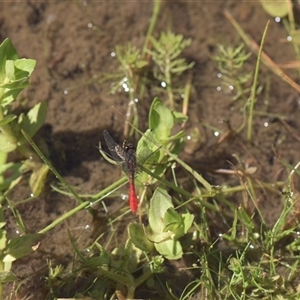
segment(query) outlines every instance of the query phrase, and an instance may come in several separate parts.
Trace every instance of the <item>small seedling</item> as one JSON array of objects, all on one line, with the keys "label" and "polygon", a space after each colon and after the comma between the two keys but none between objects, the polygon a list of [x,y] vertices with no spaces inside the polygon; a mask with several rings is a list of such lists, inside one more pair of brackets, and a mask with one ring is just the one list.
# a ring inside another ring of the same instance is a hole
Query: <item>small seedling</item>
[{"label": "small seedling", "polygon": [[[7,194],[16,183],[17,178],[21,176],[21,172],[32,170],[32,178],[30,181],[33,196],[37,196],[40,194],[44,184],[46,175],[48,170],[44,165],[40,163],[35,153],[29,148],[27,143],[20,130],[25,131],[32,138],[43,124],[45,120],[47,107],[45,102],[38,103],[26,114],[15,115],[12,111],[11,106],[12,102],[15,101],[20,92],[29,85],[29,78],[34,69],[36,61],[29,59],[19,59],[16,51],[9,39],[5,39],[0,46],[0,138],[0,152],[1,168],[0,179],[3,188],[0,192],[4,193],[0,198],[1,202]],[[18,151],[27,161],[22,164],[16,163],[12,164],[7,162],[7,152]],[[36,164],[34,158],[37,159]]]},{"label": "small seedling", "polygon": [[218,55],[213,57],[213,61],[214,60],[218,62],[219,77],[221,78],[221,84],[224,89],[225,93],[229,93],[233,95],[231,100],[235,101],[241,98],[246,101],[248,99],[250,91],[250,87],[247,85],[252,77],[252,73],[245,73],[244,69],[244,65],[246,61],[247,61],[251,54],[244,51],[244,45],[242,44],[236,48],[230,47],[225,48],[223,45],[218,45],[218,49],[219,51]]},{"label": "small seedling", "polygon": [[145,50],[150,54],[152,58],[155,63],[154,70],[154,76],[160,81],[162,86],[166,88],[168,96],[168,102],[172,110],[175,106],[175,96],[174,81],[184,72],[194,66],[195,62],[187,63],[184,58],[179,58],[183,50],[191,44],[191,39],[184,39],[183,35],[177,35],[169,31],[166,33],[162,32],[159,39],[156,39],[153,37],[150,39],[153,45],[153,50]]}]

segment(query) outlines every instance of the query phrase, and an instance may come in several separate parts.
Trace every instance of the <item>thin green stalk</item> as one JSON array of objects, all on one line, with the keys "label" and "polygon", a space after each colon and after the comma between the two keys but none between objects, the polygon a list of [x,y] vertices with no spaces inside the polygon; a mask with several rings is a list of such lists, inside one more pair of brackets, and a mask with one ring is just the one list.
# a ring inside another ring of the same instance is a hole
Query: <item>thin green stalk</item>
[{"label": "thin green stalk", "polygon": [[[146,168],[142,166],[139,167],[146,173],[156,179],[160,182],[164,184],[175,191],[179,193],[179,194],[190,198],[189,200],[184,203],[186,204],[190,202],[195,201],[202,203],[200,204],[208,208],[213,211],[218,211],[214,205],[205,201],[202,200],[198,197],[193,196],[192,194],[182,189],[163,178],[157,175]],[[211,195],[201,195],[201,198],[204,198],[211,197]]]},{"label": "thin green stalk", "polygon": [[83,202],[79,205],[73,209],[64,214],[56,219],[50,224],[38,232],[40,234],[46,233],[47,232],[55,227],[60,223],[74,215],[76,213],[80,211],[85,208],[87,208],[90,203],[90,201],[87,201]]},{"label": "thin green stalk", "polygon": [[[265,53],[262,53],[261,61],[273,72],[292,87],[299,92],[300,92],[300,86],[294,81],[277,66]],[[225,15],[229,20],[235,28],[243,40],[254,53],[257,53],[259,48],[252,38],[243,31],[243,30],[228,11],[223,12]]]},{"label": "thin green stalk", "polygon": [[257,87],[258,77],[260,66],[260,62],[263,48],[266,36],[266,35],[270,21],[268,21],[265,27],[261,43],[259,49],[256,65],[255,71],[253,84],[251,90],[249,115],[248,120],[247,136],[247,140],[250,142],[252,138],[253,116],[254,118],[254,107],[256,100],[256,91]]},{"label": "thin green stalk", "polygon": [[166,87],[168,95],[168,99],[170,104],[170,108],[173,109],[174,109],[174,98],[172,88],[172,82],[170,68],[170,66],[171,60],[169,56],[167,59],[165,73],[165,78],[167,86]]},{"label": "thin green stalk", "polygon": [[150,22],[147,33],[143,48],[142,55],[144,56],[146,53],[147,48],[148,50],[148,46],[150,39],[150,38],[155,27],[159,13],[161,4],[161,0],[154,0],[154,7]]},{"label": "thin green stalk", "polygon": [[[192,72],[189,72],[187,81],[185,85],[184,93],[184,97],[182,107],[182,113],[185,115],[189,114],[188,113],[189,101],[191,90],[192,85],[191,85],[193,74],[192,76]],[[183,123],[181,127],[183,128],[185,125],[185,123]]]},{"label": "thin green stalk", "polygon": [[63,215],[59,217],[45,228],[39,231],[40,234],[45,233],[50,230],[52,229],[60,223],[72,216],[78,212],[89,207],[91,205],[97,200],[101,200],[111,193],[124,184],[129,180],[125,176],[124,177],[117,181],[115,183],[104,189],[100,192],[92,197],[88,200],[83,202],[79,205],[73,209],[69,211]]},{"label": "thin green stalk", "polygon": [[36,152],[39,156],[53,173],[59,180],[63,185],[74,197],[79,203],[83,203],[83,201],[73,189],[61,176],[49,161],[40,150],[30,137],[25,131],[21,129],[22,134],[23,134],[26,139]]}]

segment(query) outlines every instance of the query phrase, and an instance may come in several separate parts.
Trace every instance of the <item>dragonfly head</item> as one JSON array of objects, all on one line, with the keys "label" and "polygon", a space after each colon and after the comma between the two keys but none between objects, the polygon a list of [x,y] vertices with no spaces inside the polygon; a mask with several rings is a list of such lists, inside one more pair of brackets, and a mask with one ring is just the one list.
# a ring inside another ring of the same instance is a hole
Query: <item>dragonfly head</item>
[{"label": "dragonfly head", "polygon": [[124,151],[126,152],[130,151],[134,151],[135,153],[136,149],[135,146],[131,143],[125,143],[123,146]]}]

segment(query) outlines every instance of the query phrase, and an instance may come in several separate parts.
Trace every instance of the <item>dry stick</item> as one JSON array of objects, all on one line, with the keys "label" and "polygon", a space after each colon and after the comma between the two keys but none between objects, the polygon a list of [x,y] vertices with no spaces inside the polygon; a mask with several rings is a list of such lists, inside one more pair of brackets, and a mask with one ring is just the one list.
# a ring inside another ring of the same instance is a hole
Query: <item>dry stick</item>
[{"label": "dry stick", "polygon": [[[282,71],[274,61],[264,52],[262,52],[261,55],[261,61],[269,68],[278,76],[280,77],[297,91],[300,92],[300,86],[295,82],[286,74]],[[259,47],[251,37],[246,34],[232,16],[228,11],[223,12],[225,15],[229,20],[238,32],[244,41],[248,46],[254,53],[258,54],[259,48]]]}]

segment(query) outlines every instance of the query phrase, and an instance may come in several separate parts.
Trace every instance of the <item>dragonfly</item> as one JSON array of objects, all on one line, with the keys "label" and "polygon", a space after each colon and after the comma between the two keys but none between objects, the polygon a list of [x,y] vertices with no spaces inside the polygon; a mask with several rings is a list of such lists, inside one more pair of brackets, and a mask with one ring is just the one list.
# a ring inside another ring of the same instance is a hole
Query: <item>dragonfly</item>
[{"label": "dragonfly", "polygon": [[[109,133],[104,129],[103,135],[108,148],[112,157],[122,168],[124,172],[128,174],[129,180],[129,204],[131,211],[135,214],[137,210],[138,206],[138,200],[136,192],[135,183],[135,175],[138,169],[138,164],[136,156],[136,150],[135,146],[131,143],[124,142],[122,146],[116,143]],[[152,152],[150,155],[154,154]],[[150,156],[148,155],[146,159]]]}]

